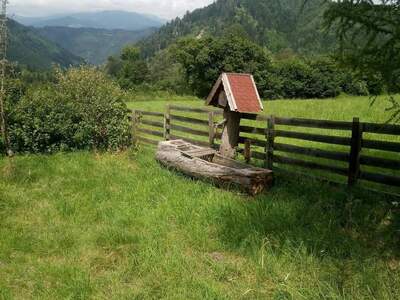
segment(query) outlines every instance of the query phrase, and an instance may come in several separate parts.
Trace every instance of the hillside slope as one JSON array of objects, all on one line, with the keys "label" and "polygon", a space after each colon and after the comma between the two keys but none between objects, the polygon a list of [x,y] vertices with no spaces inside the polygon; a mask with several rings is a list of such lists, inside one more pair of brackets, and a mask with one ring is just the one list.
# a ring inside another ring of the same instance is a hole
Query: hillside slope
[{"label": "hillside slope", "polygon": [[83,63],[83,59],[62,48],[53,42],[46,39],[38,34],[31,28],[22,25],[11,19],[8,21],[9,37],[9,44],[7,54],[8,59],[11,61],[18,62],[19,64],[28,66],[35,69],[48,69],[54,64],[56,64],[65,67],[78,64]]},{"label": "hillside slope", "polygon": [[155,16],[141,14],[133,12],[119,11],[103,11],[101,12],[75,13],[76,14],[61,15],[45,17],[31,18],[16,16],[15,19],[24,25],[38,27],[57,26],[76,28],[85,28],[112,29],[134,30],[134,31],[147,29],[154,27],[159,27],[163,25],[165,21]]},{"label": "hillside slope", "polygon": [[251,39],[275,52],[285,49],[291,49],[296,52],[309,54],[325,52],[332,47],[335,41],[333,37],[325,33],[322,28],[322,15],[324,11],[324,0],[311,0],[306,3],[302,0],[265,1],[261,0],[219,0],[204,8],[198,9],[185,15],[182,19],[178,18],[160,28],[155,34],[144,40],[140,44],[145,54],[150,56],[160,49],[164,49],[181,37],[188,35],[196,36],[205,34],[220,35],[228,28],[234,25],[239,26],[248,34]]},{"label": "hillside slope", "polygon": [[155,32],[156,28],[151,28],[139,31],[115,30],[98,29],[90,28],[49,27],[44,27],[42,28],[35,28],[36,32],[47,39],[52,41],[74,54],[83,58],[88,62],[96,65],[104,63],[109,56],[119,53],[124,46],[128,44],[134,43],[143,38],[146,37]]}]

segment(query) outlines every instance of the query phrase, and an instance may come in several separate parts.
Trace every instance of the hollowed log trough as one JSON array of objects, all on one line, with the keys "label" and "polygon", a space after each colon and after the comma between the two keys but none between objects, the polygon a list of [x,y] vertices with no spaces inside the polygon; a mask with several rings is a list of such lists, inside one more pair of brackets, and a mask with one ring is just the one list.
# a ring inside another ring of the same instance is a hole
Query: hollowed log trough
[{"label": "hollowed log trough", "polygon": [[158,162],[167,167],[175,169],[191,177],[196,178],[210,180],[215,184],[219,186],[228,186],[232,185],[237,186],[251,195],[256,195],[267,189],[272,185],[273,177],[273,172],[269,170],[250,166],[222,156],[216,151],[212,149],[200,147],[186,142],[182,140],[176,140],[172,141],[159,142],[156,158]]}]

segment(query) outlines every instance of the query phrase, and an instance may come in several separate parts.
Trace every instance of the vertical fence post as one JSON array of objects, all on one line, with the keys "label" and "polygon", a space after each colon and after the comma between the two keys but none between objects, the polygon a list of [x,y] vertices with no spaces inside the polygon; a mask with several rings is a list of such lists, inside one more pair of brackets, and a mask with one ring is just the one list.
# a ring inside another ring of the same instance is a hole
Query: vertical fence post
[{"label": "vertical fence post", "polygon": [[266,156],[265,167],[268,169],[272,170],[273,168],[273,154],[274,150],[275,130],[275,117],[272,115],[268,117],[266,133],[266,150],[265,148]]},{"label": "vertical fence post", "polygon": [[167,105],[165,114],[164,115],[164,139],[167,141],[169,141],[171,137],[171,121],[170,112],[171,110],[170,105]]},{"label": "vertical fence post", "polygon": [[215,135],[214,118],[214,112],[209,112],[208,114],[209,132],[209,143],[211,148],[213,148],[215,144]]},{"label": "vertical fence post", "polygon": [[353,118],[352,130],[351,145],[349,165],[348,176],[348,186],[350,187],[354,186],[357,182],[360,172],[360,156],[362,144],[363,126],[360,122],[358,118]]},{"label": "vertical fence post", "polygon": [[137,111],[133,109],[131,117],[132,119],[132,131],[133,145],[136,145],[138,142],[138,124],[139,120],[137,115]]},{"label": "vertical fence post", "polygon": [[251,159],[251,144],[250,140],[246,139],[244,145],[244,156],[246,163],[250,163]]}]

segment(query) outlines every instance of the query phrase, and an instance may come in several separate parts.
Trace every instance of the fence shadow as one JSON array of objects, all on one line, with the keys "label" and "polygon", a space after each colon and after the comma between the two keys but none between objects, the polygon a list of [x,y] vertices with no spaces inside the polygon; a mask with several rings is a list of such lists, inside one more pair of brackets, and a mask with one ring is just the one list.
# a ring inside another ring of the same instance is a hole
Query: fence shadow
[{"label": "fence shadow", "polygon": [[224,206],[220,208],[218,233],[221,241],[227,248],[233,251],[239,250],[253,243],[255,247],[260,247],[262,241],[266,243],[275,251],[279,251],[281,247],[290,243],[295,248],[302,244],[311,253],[317,256],[328,256],[338,259],[354,258],[367,259],[376,255],[390,257],[400,257],[400,210],[390,201],[394,199],[389,196],[374,194],[364,190],[356,190],[350,193],[346,188],[336,187],[314,180],[295,177],[290,178],[279,176],[275,187],[269,192],[259,196],[253,200],[243,202],[236,206]]}]

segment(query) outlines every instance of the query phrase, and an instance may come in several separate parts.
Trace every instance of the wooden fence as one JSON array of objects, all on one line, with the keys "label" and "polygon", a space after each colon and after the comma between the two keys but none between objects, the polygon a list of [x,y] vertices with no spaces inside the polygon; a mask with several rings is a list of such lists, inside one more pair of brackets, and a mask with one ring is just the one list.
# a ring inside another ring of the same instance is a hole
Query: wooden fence
[{"label": "wooden fence", "polygon": [[[246,125],[240,126],[239,153],[243,154],[246,161],[254,160],[261,160],[266,168],[273,169],[277,165],[285,165],[321,171],[346,177],[349,186],[353,186],[360,180],[400,187],[400,142],[379,140],[375,136],[400,136],[400,125],[395,125],[368,123],[360,122],[358,118],[354,118],[352,122],[334,121],[293,118],[287,118],[250,114],[242,114],[242,119]],[[134,132],[134,138],[138,141],[155,145],[161,140],[180,139],[202,146],[217,148],[221,133],[215,128],[216,120],[221,119],[222,111],[197,108],[192,108],[170,105],[164,113],[137,110],[133,112]],[[340,147],[340,151],[323,149],[319,147],[307,147],[286,141],[306,141],[334,147]],[[342,136],[315,133],[316,130],[343,132]],[[299,157],[318,158],[318,161],[305,160]],[[296,128],[305,128],[312,132],[301,132]],[[384,152],[384,157],[375,154]],[[321,163],[321,159],[330,163]],[[374,138],[366,137],[367,134]],[[282,138],[286,143],[281,142]]]}]

